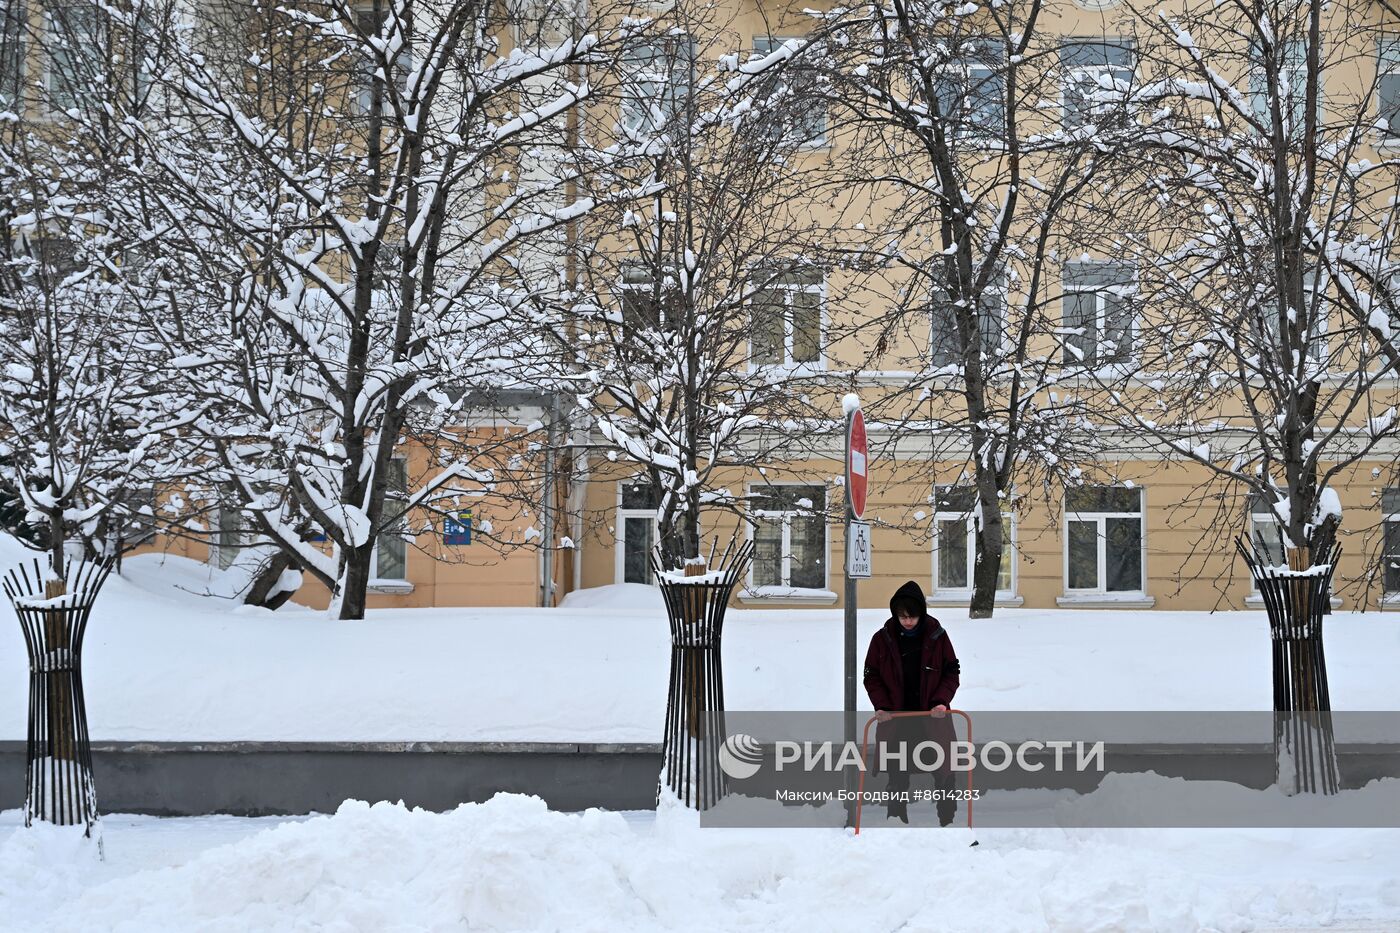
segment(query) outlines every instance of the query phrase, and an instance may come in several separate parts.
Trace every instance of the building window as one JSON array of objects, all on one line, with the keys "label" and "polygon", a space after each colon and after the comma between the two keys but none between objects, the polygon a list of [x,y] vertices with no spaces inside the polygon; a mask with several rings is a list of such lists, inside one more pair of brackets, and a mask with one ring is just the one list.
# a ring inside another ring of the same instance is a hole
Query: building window
[{"label": "building window", "polygon": [[624,131],[632,135],[644,135],[659,131],[685,110],[694,83],[695,61],[695,43],[690,37],[676,36],[664,41],[637,46],[628,52],[626,58],[629,73],[622,89],[621,121]]},{"label": "building window", "polygon": [[673,274],[668,270],[663,271],[660,283],[653,268],[637,264],[630,264],[624,267],[619,287],[622,310],[622,322],[624,330],[633,333],[645,331],[673,330],[678,323],[680,294]]},{"label": "building window", "polygon": [[[1306,40],[1287,40],[1272,47],[1272,54],[1278,58],[1276,65],[1278,73],[1278,95],[1284,118],[1290,123],[1285,132],[1301,134],[1304,122],[1308,78],[1307,57],[1308,46]],[[1265,51],[1257,41],[1251,41],[1250,53],[1249,87],[1251,108],[1255,118],[1269,126],[1272,111]],[[1317,111],[1319,122],[1322,114],[1322,78],[1319,72]]]},{"label": "building window", "polygon": [[1135,325],[1133,301],[1136,291],[1135,269],[1130,264],[1088,261],[1066,263],[1063,282],[1063,312],[1066,337],[1064,361],[1067,366],[1095,367],[1129,362],[1132,358]]},{"label": "building window", "polygon": [[1400,594],[1400,487],[1383,489],[1381,497],[1383,537],[1383,589],[1386,594]]},{"label": "building window", "polygon": [[[975,488],[968,486],[940,486],[935,491],[934,590],[940,594],[972,592],[976,557],[977,501]],[[1008,536],[1007,532],[1012,530],[1012,515],[1002,512],[1003,548],[997,586],[998,595],[1009,596],[1014,593],[1014,534]]]},{"label": "building window", "polygon": [[[957,309],[948,291],[936,286],[931,297],[931,334],[930,363],[934,368],[961,367],[963,359],[957,321]],[[1007,305],[1004,275],[1000,274],[983,289],[977,321],[982,357],[989,361],[997,358],[1002,348],[1005,332]]]},{"label": "building window", "polygon": [[[384,28],[389,22],[389,5],[386,1],[377,16],[373,7],[356,7],[355,12],[355,26],[359,34],[358,43],[361,49],[369,50],[378,42],[401,43],[391,66],[393,84],[402,95],[408,91],[407,83],[413,68],[411,40],[408,22],[396,18],[389,29]],[[352,109],[356,115],[369,115],[372,109],[375,84],[385,80],[378,65],[377,56],[361,50],[355,57],[354,89]],[[393,108],[387,100],[387,87],[381,87],[381,114],[393,113]]]},{"label": "building window", "polygon": [[826,541],[826,492],[823,485],[780,485],[751,487],[750,502],[755,525],[753,530],[754,550],[751,577],[753,587],[784,587],[806,589],[825,589],[827,576]]},{"label": "building window", "polygon": [[383,512],[393,519],[381,529],[376,541],[370,577],[377,580],[406,580],[407,542],[404,537],[407,516],[404,507],[407,497],[406,461],[400,458],[389,460]]},{"label": "building window", "polygon": [[0,11],[0,103],[0,109],[19,110],[25,57],[25,39],[27,27],[28,7],[21,2],[7,2]]},{"label": "building window", "polygon": [[[1269,566],[1287,566],[1286,548],[1283,527],[1270,503],[1256,493],[1251,493],[1248,498],[1249,512],[1249,539],[1257,553]],[[1257,585],[1251,573],[1250,578],[1250,594],[1258,594]]]},{"label": "building window", "polygon": [[616,527],[617,551],[616,582],[650,584],[654,582],[650,559],[659,537],[657,518],[659,503],[659,493],[651,483],[644,481],[621,483]]},{"label": "building window", "polygon": [[[774,135],[786,142],[809,147],[819,147],[826,144],[827,114],[825,103],[818,92],[816,72],[788,63],[779,68],[769,92],[776,102],[780,113],[788,114]],[[766,57],[793,39],[768,36],[754,38],[754,52],[760,57]]]},{"label": "building window", "polygon": [[1134,44],[1129,40],[1076,40],[1065,43],[1060,52],[1061,64],[1065,72],[1065,84],[1063,90],[1063,124],[1066,129],[1075,129],[1099,122],[1116,98],[1121,98],[1130,86],[1134,67]]},{"label": "building window", "polygon": [[[1307,357],[1314,362],[1325,363],[1327,351],[1329,299],[1325,285],[1319,285],[1319,273],[1311,271],[1304,274],[1302,315],[1310,331],[1307,346]],[[1271,351],[1277,365],[1290,372],[1294,365],[1291,348],[1285,345],[1280,333],[1280,315],[1277,294],[1273,293],[1259,303],[1255,327],[1257,333],[1259,323],[1262,323],[1261,343]]]},{"label": "building window", "polygon": [[1001,46],[989,40],[961,42],[960,53],[941,68],[943,79],[935,90],[936,101],[941,115],[957,135],[982,136],[999,136],[1005,124],[1003,57]]},{"label": "building window", "polygon": [[226,570],[233,565],[240,552],[249,542],[249,538],[243,514],[239,509],[220,505],[215,514],[215,531],[208,561],[222,570]]},{"label": "building window", "polygon": [[1143,572],[1144,527],[1141,489],[1112,486],[1086,486],[1068,489],[1066,493],[1066,586],[1068,591],[1086,593],[1141,593],[1145,587]]},{"label": "building window", "polygon": [[760,269],[753,274],[752,284],[757,287],[751,296],[752,319],[751,358],[754,366],[812,364],[821,362],[822,328],[822,273],[817,269],[801,268],[797,269]]},{"label": "building window", "polygon": [[1376,94],[1378,119],[1384,122],[1383,135],[1389,139],[1400,138],[1400,36],[1383,36],[1378,41]]},{"label": "building window", "polygon": [[49,112],[62,113],[78,106],[85,96],[84,90],[93,86],[101,77],[102,63],[99,56],[105,47],[96,6],[82,5],[57,5],[46,12],[48,51],[47,98]]}]

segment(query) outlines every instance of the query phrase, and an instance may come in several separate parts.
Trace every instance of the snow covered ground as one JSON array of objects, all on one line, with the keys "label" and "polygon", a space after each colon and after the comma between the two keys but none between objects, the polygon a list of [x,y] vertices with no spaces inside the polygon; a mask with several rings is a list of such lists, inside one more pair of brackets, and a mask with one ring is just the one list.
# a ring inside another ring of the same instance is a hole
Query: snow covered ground
[{"label": "snow covered ground", "polygon": [[47,828],[18,833],[19,813],[0,813],[0,927],[6,930],[239,931],[305,930],[648,931],[961,931],[1280,930],[1284,929],[1395,930],[1400,923],[1400,896],[1392,882],[1400,857],[1400,832],[1379,830],[1119,831],[979,830],[975,849],[969,830],[868,830],[856,838],[838,830],[701,830],[694,814],[670,806],[653,813],[551,813],[535,798],[503,795],[444,814],[347,801],[335,815],[288,820],[105,818],[106,861],[97,862],[75,833]]},{"label": "snow covered ground", "polygon": [[[193,561],[149,555],[127,560],[123,577],[112,577],[98,602],[85,647],[85,679],[92,736],[100,740],[418,740],[659,741],[663,717],[668,659],[667,630],[656,591],[636,586],[575,593],[563,609],[433,609],[373,611],[364,622],[337,622],[309,609],[245,610],[202,596],[209,569]],[[962,659],[963,681],[957,704],[969,710],[1266,710],[1270,699],[1268,637],[1264,613],[1092,612],[1060,610],[999,610],[995,620],[971,621],[951,610],[940,614]],[[840,709],[842,675],[841,611],[744,610],[732,612],[723,638],[727,705],[732,709]],[[1400,649],[1400,613],[1339,613],[1328,620],[1327,651],[1334,709],[1400,711],[1400,680],[1393,676]],[[0,739],[21,739],[26,729],[25,655],[16,626],[0,625]],[[887,613],[870,609],[860,614],[861,649]],[[13,541],[0,541],[0,565],[23,558]]]}]

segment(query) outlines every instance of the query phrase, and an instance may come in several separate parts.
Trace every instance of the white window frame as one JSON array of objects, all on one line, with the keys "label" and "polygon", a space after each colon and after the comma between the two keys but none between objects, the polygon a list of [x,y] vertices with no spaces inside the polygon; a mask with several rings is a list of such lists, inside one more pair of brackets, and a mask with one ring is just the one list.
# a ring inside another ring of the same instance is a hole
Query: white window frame
[{"label": "white window frame", "polygon": [[[1136,304],[1129,304],[1129,322],[1126,331],[1129,342],[1128,352],[1123,360],[1103,360],[1099,351],[1105,331],[1107,304],[1103,296],[1108,289],[1119,288],[1128,289],[1133,295],[1140,294],[1140,272],[1135,263],[1127,263],[1108,260],[1091,260],[1080,265],[1108,267],[1112,266],[1132,268],[1129,281],[1105,286],[1097,285],[1071,284],[1067,281],[1068,275],[1062,272],[1061,281],[1061,326],[1066,332],[1070,329],[1065,309],[1064,295],[1090,293],[1095,295],[1095,340],[1093,361],[1079,360],[1070,361],[1063,358],[1068,354],[1061,350],[1062,368],[1086,370],[1097,372],[1132,365],[1136,362],[1140,348],[1139,331],[1140,320]],[[1062,335],[1067,348],[1070,336],[1067,332]],[[1134,298],[1124,298],[1125,302],[1135,302]]]},{"label": "white window frame", "polygon": [[[219,504],[214,511],[214,525],[209,542],[207,564],[220,571],[228,570],[237,559],[240,551],[250,544],[250,531],[243,521],[243,512],[238,509],[229,509]],[[225,517],[230,514],[237,517],[238,522],[226,532],[233,536],[230,544],[224,545],[225,532]],[[223,552],[227,549],[231,553],[227,555]]]},{"label": "white window frame", "polygon": [[[1067,490],[1064,502],[1062,525],[1062,577],[1065,594],[1071,597],[1097,597],[1105,599],[1145,597],[1148,577],[1146,504],[1145,487],[1136,485],[1131,488],[1138,494],[1139,509],[1136,513],[1118,512],[1070,511]],[[1140,571],[1139,588],[1135,590],[1107,590],[1107,547],[1106,524],[1108,518],[1137,518],[1139,522],[1139,563]],[[1069,524],[1073,522],[1094,522],[1096,527],[1097,562],[1096,573],[1098,584],[1096,588],[1070,588],[1070,545]]]},{"label": "white window frame", "polygon": [[[1400,488],[1389,487],[1381,492],[1381,543],[1382,568],[1381,577],[1383,600],[1388,603],[1400,603],[1400,589],[1394,590],[1386,589],[1385,544],[1385,538],[1388,524],[1400,524]],[[1385,505],[1386,493],[1393,490],[1396,500],[1393,511],[1387,511]]]},{"label": "white window frame", "polygon": [[[1306,39],[1288,39],[1283,42],[1285,67],[1281,71],[1285,73],[1289,83],[1289,92],[1298,109],[1296,113],[1290,113],[1294,133],[1301,133],[1303,125],[1303,114],[1302,109],[1306,102],[1307,56]],[[1262,49],[1252,39],[1248,49],[1249,61],[1247,75],[1250,113],[1257,119],[1263,121],[1269,119],[1267,78],[1262,61]],[[1325,113],[1325,62],[1318,75],[1318,122],[1321,123]],[[1296,62],[1288,63],[1289,47],[1303,47],[1302,58]]]},{"label": "white window frame", "polygon": [[[830,590],[831,558],[831,535],[825,517],[825,509],[804,513],[786,510],[779,512],[755,509],[750,512],[751,518],[771,520],[775,516],[780,516],[782,524],[780,582],[776,584],[759,584],[755,582],[755,562],[750,562],[747,585],[749,591],[757,591],[761,588],[798,590],[791,582],[791,518],[796,517],[816,517],[821,519],[823,564],[822,589]],[[765,490],[776,487],[818,487],[824,490],[824,506],[830,496],[830,491],[824,482],[783,481],[778,482],[751,483],[748,487],[749,496],[763,495]],[[757,529],[753,523],[746,522],[750,542],[755,542]]]},{"label": "white window frame", "polygon": [[[998,74],[998,70],[986,64],[974,56],[959,56],[950,60],[936,69],[937,73],[956,83],[960,92],[960,98],[965,102],[979,76],[989,78]],[[965,119],[969,114],[967,107],[963,107],[964,113],[955,126],[957,137],[975,140],[998,136],[1005,127],[1006,111],[1005,88],[1005,75],[1001,74],[1001,99],[998,103],[1001,121],[997,127],[984,129],[977,119]],[[944,114],[945,121],[953,115]],[[998,48],[999,53],[1005,50]]]},{"label": "white window frame", "polygon": [[[829,147],[830,115],[823,100],[820,110],[820,131],[809,139],[802,133],[785,130],[782,139],[786,142],[795,143],[800,150],[813,150]],[[753,37],[753,52],[760,57],[765,57],[780,48],[788,41],[802,42],[806,37],[794,35],[773,36],[767,35],[758,35]],[[760,48],[761,43],[767,45],[766,51]]]},{"label": "white window frame", "polygon": [[[15,31],[9,37],[14,42],[15,72],[13,76],[15,98],[7,101],[8,109],[21,115],[25,108],[25,85],[28,69],[28,56],[31,50],[28,29],[32,11],[27,0],[10,0],[3,13],[0,13],[0,29],[7,33],[12,26]],[[6,79],[4,72],[5,63],[0,60],[0,82]],[[0,56],[4,55],[3,43],[6,37],[0,34]],[[6,88],[0,86],[0,92],[5,92]]]},{"label": "white window frame", "polygon": [[[657,543],[660,539],[659,523],[655,509],[624,508],[623,503],[624,487],[648,482],[643,478],[620,481],[617,485],[615,511],[615,566],[614,583],[621,584],[625,582],[626,532],[626,518],[639,518],[650,519],[652,528],[653,541]],[[654,573],[648,568],[648,585],[655,585]]]},{"label": "white window frame", "polygon": [[[391,83],[399,89],[400,94],[406,95],[408,91],[407,83],[414,67],[412,29],[406,26],[408,32],[403,45],[389,68],[390,72],[385,78],[386,90]],[[354,77],[368,79],[363,85],[357,80],[349,104],[349,110],[353,116],[366,117],[370,115],[373,91],[373,69],[362,71],[357,68]],[[356,18],[355,29],[364,29],[359,18],[373,16],[373,4],[360,3],[352,6],[352,15]],[[391,114],[394,108],[386,98],[382,103],[381,114]],[[385,6],[383,11],[387,19],[390,10]],[[357,56],[364,53],[357,51]]]},{"label": "white window frame", "polygon": [[[652,275],[658,271],[664,279],[670,277],[677,282],[675,294],[679,298],[679,283],[674,271],[669,268],[658,270],[644,263],[624,262],[619,274],[617,284],[619,298],[618,303],[619,323],[625,327],[627,323],[625,294],[630,292],[648,294],[652,292],[657,284]],[[674,333],[679,322],[673,320],[673,316],[680,313],[678,308],[669,308],[665,300],[666,290],[664,280],[658,293],[661,298],[661,306],[656,308],[658,333]],[[635,281],[628,281],[628,273],[641,274]]]},{"label": "white window frame", "polygon": [[[1381,79],[1386,77],[1400,78],[1400,33],[1383,33],[1378,37],[1376,64],[1377,71],[1376,84],[1376,117],[1378,121],[1385,118],[1382,108],[1384,102],[1380,89]],[[1384,130],[1377,130],[1383,145],[1390,146],[1400,145],[1400,119],[1397,119],[1397,125],[1393,126],[1388,125]]]},{"label": "white window frame", "polygon": [[[695,38],[687,34],[675,34],[660,40],[637,45],[624,54],[627,75],[620,96],[618,118],[625,135],[638,135],[656,132],[661,127],[652,123],[652,106],[655,102],[664,121],[670,122],[688,104],[696,83],[697,50]],[[677,76],[677,57],[688,55],[686,82],[683,89],[673,90]],[[653,85],[666,93],[645,92],[640,85]],[[672,66],[664,72],[656,67],[657,63]],[[658,104],[674,105],[674,109],[668,110]]]},{"label": "white window frame", "polygon": [[[755,363],[753,341],[749,340],[748,366],[750,371],[775,369],[796,370],[824,370],[826,365],[827,307],[827,280],[823,271],[814,266],[802,266],[787,271],[814,271],[818,279],[815,283],[786,283],[774,282],[753,290],[748,301],[751,311],[755,304],[754,297],[761,291],[780,291],[784,294],[783,307],[783,361],[776,363]],[[812,361],[795,361],[794,356],[795,337],[794,306],[789,295],[800,293],[816,294],[818,311],[817,359]],[[750,275],[765,274],[754,269]]]},{"label": "white window frame", "polygon": [[[1312,332],[1309,336],[1310,356],[1319,368],[1325,370],[1330,362],[1330,320],[1331,302],[1327,295],[1330,284],[1325,274],[1315,270],[1304,274],[1304,301],[1310,306],[1316,301],[1318,314],[1312,321]],[[1268,330],[1266,336],[1272,341],[1274,349],[1281,349],[1281,336],[1275,328],[1276,318],[1271,309],[1265,320]],[[1319,291],[1319,279],[1323,285]]]},{"label": "white window frame", "polygon": [[[408,582],[408,560],[410,552],[409,543],[403,536],[408,523],[407,512],[399,518],[399,527],[382,529],[377,537],[371,553],[370,575],[371,587],[382,590],[400,586]],[[387,536],[391,538],[397,536],[403,548],[403,576],[384,578],[379,575],[379,564],[380,550],[384,545]],[[390,463],[403,463],[406,492],[407,488],[407,461],[405,457],[392,457]],[[385,499],[386,506],[391,503],[395,507],[399,506],[398,501]]]},{"label": "white window frame", "polygon": [[[933,515],[932,572],[930,591],[933,597],[941,599],[970,598],[972,592],[976,558],[976,521],[972,514],[957,511],[936,509]],[[943,588],[939,586],[940,572],[940,548],[942,541],[942,526],[945,521],[960,521],[964,521],[967,539],[967,565],[966,570],[968,586],[961,588]],[[1018,581],[1017,523],[1012,512],[1003,512],[1004,548],[1009,555],[1010,569],[1009,588],[998,587],[995,595],[998,600],[1014,599],[1017,593]]]},{"label": "white window frame", "polygon": [[[1248,540],[1251,545],[1255,544],[1256,534],[1266,527],[1274,529],[1281,540],[1282,536],[1281,524],[1277,516],[1271,513],[1257,513],[1252,499],[1247,498],[1246,505],[1248,512]],[[1257,583],[1253,574],[1249,574],[1250,597],[1259,597]],[[1286,544],[1282,545],[1286,548]]]},{"label": "white window frame", "polygon": [[[82,88],[70,89],[73,99],[67,102],[66,106],[57,106],[57,86],[60,70],[56,65],[55,54],[60,53],[80,59],[85,54],[83,49],[58,49],[64,34],[58,22],[59,12],[68,9],[79,9],[84,11],[84,15],[101,16],[102,10],[71,1],[67,3],[61,3],[43,11],[43,24],[46,46],[43,50],[43,109],[49,118],[65,117],[68,110],[78,108],[81,103]],[[74,77],[80,79],[86,78],[81,72]]]},{"label": "white window frame", "polygon": [[[983,292],[983,300],[994,299],[999,321],[998,338],[993,348],[996,353],[1004,356],[1010,345],[1008,326],[1010,314],[1010,284],[1004,268]],[[935,371],[962,371],[962,362],[959,358],[951,362],[935,364],[936,342],[935,326],[938,302],[946,298],[951,310],[951,299],[944,290],[941,295],[936,289],[930,297],[928,360],[929,366]],[[982,342],[981,330],[979,325],[979,349],[985,353],[988,349]],[[991,374],[984,371],[984,377]]]},{"label": "white window frame", "polygon": [[1061,126],[1067,130],[1079,130],[1093,122],[1089,113],[1077,115],[1077,122],[1071,123],[1071,87],[1079,84],[1080,80],[1092,76],[1094,85],[1101,86],[1098,77],[1105,74],[1112,75],[1123,73],[1129,86],[1133,85],[1138,65],[1138,48],[1131,38],[1116,36],[1093,37],[1082,36],[1067,39],[1065,45],[1095,45],[1124,47],[1128,50],[1132,62],[1131,66],[1096,65],[1078,65],[1065,69],[1066,85],[1060,88]]}]

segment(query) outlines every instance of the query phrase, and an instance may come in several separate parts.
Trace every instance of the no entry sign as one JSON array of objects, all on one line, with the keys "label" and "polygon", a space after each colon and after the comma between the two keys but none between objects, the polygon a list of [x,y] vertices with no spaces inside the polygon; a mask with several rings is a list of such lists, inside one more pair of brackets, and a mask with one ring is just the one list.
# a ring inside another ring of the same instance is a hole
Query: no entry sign
[{"label": "no entry sign", "polygon": [[847,443],[846,483],[849,504],[854,518],[858,520],[862,518],[866,504],[868,483],[867,476],[867,465],[868,461],[866,429],[862,411],[857,407],[852,413],[849,424]]}]

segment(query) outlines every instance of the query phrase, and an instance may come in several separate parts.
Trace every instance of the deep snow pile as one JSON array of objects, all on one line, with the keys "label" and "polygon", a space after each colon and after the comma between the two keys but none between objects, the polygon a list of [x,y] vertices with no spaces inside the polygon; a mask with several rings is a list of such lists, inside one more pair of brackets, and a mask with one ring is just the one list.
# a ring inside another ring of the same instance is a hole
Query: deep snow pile
[{"label": "deep snow pile", "polygon": [[632,930],[970,930],[1253,930],[1363,919],[1381,929],[1400,920],[1400,900],[1391,883],[1400,855],[1400,832],[1377,830],[1131,831],[981,830],[976,849],[967,830],[869,830],[857,838],[837,830],[705,830],[693,813],[665,805],[655,816],[598,811],[550,813],[537,798],[503,795],[441,815],[388,804],[345,803],[334,816],[288,822],[236,841],[181,859],[152,859],[156,867],[133,871],[123,847],[146,826],[179,824],[192,836],[218,820],[148,820],[107,827],[107,863],[86,857],[71,833],[52,829],[11,833],[0,841],[0,924],[12,929],[157,931],[330,929],[349,931],[429,930],[627,931]]},{"label": "deep snow pile", "polygon": [[[122,577],[110,577],[89,627],[84,660],[90,731],[96,740],[660,741],[669,650],[664,613],[642,586],[583,591],[561,609],[421,609],[372,611],[364,622],[338,622],[306,609],[249,610],[203,595],[210,570],[188,559],[147,555],[126,560]],[[942,616],[963,663],[958,705],[970,710],[1267,710],[1271,696],[1267,624],[1263,612],[1093,612],[1066,610],[1005,610],[991,621]],[[731,710],[834,710],[842,704],[842,613],[838,610],[744,610],[731,613],[724,635],[725,694]],[[1339,613],[1328,620],[1327,653],[1335,710],[1400,710],[1400,679],[1394,677],[1394,659],[1400,655],[1400,613]],[[27,661],[16,625],[5,626],[0,608],[0,741],[25,735]],[[888,613],[867,609],[859,614],[861,647]],[[14,541],[0,536],[0,564],[24,557]]]}]

